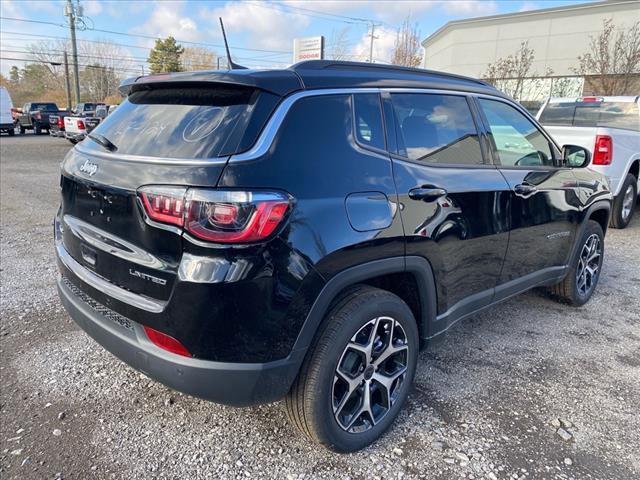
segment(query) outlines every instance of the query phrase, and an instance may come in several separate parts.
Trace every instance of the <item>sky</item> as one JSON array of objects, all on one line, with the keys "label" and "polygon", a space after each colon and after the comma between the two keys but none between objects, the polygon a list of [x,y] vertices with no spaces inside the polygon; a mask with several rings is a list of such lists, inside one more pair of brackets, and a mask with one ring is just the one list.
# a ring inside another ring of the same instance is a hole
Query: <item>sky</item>
[{"label": "sky", "polygon": [[[236,0],[230,1],[178,0],[80,0],[84,13],[82,30],[77,33],[78,39],[94,42],[108,41],[117,44],[122,60],[122,74],[148,70],[147,57],[154,38],[172,35],[184,46],[204,46],[220,54],[225,53],[217,17],[223,18],[234,61],[252,68],[277,68],[292,64],[292,40],[297,37],[324,35],[327,49],[331,49],[333,39],[343,33],[349,59],[364,61],[368,60],[371,23],[376,23],[373,56],[374,62],[389,63],[398,26],[411,14],[411,21],[417,25],[421,41],[450,20],[582,3],[586,0],[448,0],[396,1],[370,0]],[[26,62],[17,60],[27,58],[28,45],[42,39],[51,41],[68,38],[69,32],[63,12],[65,0],[0,0],[0,58],[0,71],[6,75],[11,65],[21,66]]]}]

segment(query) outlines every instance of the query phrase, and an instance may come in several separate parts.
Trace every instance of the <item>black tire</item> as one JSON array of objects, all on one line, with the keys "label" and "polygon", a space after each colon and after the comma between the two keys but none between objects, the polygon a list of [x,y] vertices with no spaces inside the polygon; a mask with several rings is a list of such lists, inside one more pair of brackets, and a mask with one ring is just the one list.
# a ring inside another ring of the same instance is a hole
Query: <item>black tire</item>
[{"label": "black tire", "polygon": [[638,192],[637,191],[637,179],[631,174],[627,174],[619,194],[614,199],[610,223],[613,228],[619,229],[623,229],[627,227],[631,220],[636,206]]},{"label": "black tire", "polygon": [[9,136],[14,136],[15,132],[15,130],[13,129],[9,129],[8,132]]},{"label": "black tire", "polygon": [[74,145],[75,145],[79,142],[77,140],[69,138],[69,140],[68,138],[69,142],[73,144]]},{"label": "black tire", "polygon": [[[563,281],[550,288],[551,294],[559,300],[574,306],[582,306],[590,299],[597,286],[598,281],[600,277],[604,255],[604,236],[602,228],[596,221],[589,220],[579,241],[578,247],[570,264],[568,273]],[[593,241],[594,236],[597,236],[599,252],[597,259],[590,263],[591,267],[596,266],[595,273],[591,274],[583,269],[584,262],[592,255],[587,251],[588,247],[588,242]],[[582,274],[584,274],[584,290],[582,282],[583,279]]]},{"label": "black tire", "polygon": [[36,135],[40,135],[42,131],[41,127],[40,125],[36,123],[34,126],[34,134]]},{"label": "black tire", "polygon": [[[302,366],[298,376],[285,400],[286,411],[291,422],[309,439],[337,452],[352,452],[363,448],[375,441],[387,430],[403,407],[413,382],[417,360],[419,343],[417,326],[411,310],[398,296],[389,292],[368,286],[356,286],[337,302],[324,319]],[[352,348],[360,346],[359,339],[368,339],[367,343],[372,346],[371,364],[364,367],[365,354]],[[358,405],[364,405],[365,388],[370,391],[373,415],[365,411],[357,415]],[[357,385],[352,392],[342,390],[348,385],[345,378],[350,378],[353,385]],[[354,377],[343,376],[346,366],[356,373]],[[351,414],[345,418],[341,415],[349,407]],[[379,378],[390,384],[390,388],[384,388]],[[335,413],[336,403],[342,403],[342,408]],[[361,426],[363,430],[358,432],[347,431]],[[405,372],[396,380],[392,380],[399,372]],[[383,354],[395,351],[384,360]],[[342,372],[339,377],[337,369],[340,363]],[[390,330],[392,339],[386,336]],[[354,427],[348,425],[352,419]],[[387,407],[380,407],[383,402]]]},{"label": "black tire", "polygon": [[26,130],[24,126],[20,125],[19,126],[19,131],[21,135],[24,135],[26,132]]}]

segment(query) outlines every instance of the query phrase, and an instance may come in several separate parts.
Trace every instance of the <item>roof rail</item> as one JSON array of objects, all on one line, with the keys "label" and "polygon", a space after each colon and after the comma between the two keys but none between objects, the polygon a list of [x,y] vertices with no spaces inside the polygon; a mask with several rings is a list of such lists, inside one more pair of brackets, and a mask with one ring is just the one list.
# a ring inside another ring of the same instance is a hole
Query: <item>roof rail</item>
[{"label": "roof rail", "polygon": [[373,69],[378,70],[384,70],[403,73],[421,75],[432,75],[463,80],[487,86],[494,87],[487,82],[475,78],[462,75],[439,71],[419,68],[387,64],[347,61],[321,60],[307,60],[292,65],[288,68],[293,71],[306,70],[318,70],[335,68],[359,70]]}]

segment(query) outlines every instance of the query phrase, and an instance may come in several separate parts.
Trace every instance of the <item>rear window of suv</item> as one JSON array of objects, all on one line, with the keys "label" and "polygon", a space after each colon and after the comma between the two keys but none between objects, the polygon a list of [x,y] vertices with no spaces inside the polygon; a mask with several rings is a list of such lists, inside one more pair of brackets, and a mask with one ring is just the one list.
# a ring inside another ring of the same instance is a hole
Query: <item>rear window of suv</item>
[{"label": "rear window of suv", "polygon": [[[94,133],[104,136],[117,147],[117,154],[121,154],[183,159],[200,159],[224,156],[239,152],[252,144],[275,104],[277,97],[251,88],[206,85],[174,87],[155,86],[131,93],[125,101],[95,129]],[[99,145],[85,142],[83,146],[93,149],[101,149]]]},{"label": "rear window of suv", "polygon": [[634,102],[608,102],[572,102],[550,103],[545,107],[540,116],[540,124],[551,126],[601,127],[619,128],[640,131],[640,116],[638,104]]}]

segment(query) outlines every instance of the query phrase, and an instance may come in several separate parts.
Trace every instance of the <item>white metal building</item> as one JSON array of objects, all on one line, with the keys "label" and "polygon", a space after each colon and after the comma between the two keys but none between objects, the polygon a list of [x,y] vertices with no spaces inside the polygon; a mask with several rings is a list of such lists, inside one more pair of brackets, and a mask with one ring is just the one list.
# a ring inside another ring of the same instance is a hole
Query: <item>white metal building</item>
[{"label": "white metal building", "polygon": [[536,53],[530,76],[544,76],[548,70],[553,70],[552,76],[568,76],[575,75],[571,67],[577,67],[577,57],[586,52],[591,36],[596,36],[602,31],[604,19],[612,19],[617,28],[627,28],[640,19],[640,0],[612,0],[589,3],[452,21],[447,23],[422,42],[425,51],[424,60],[425,68],[479,77],[485,72],[489,64],[516,52],[525,40]]}]

